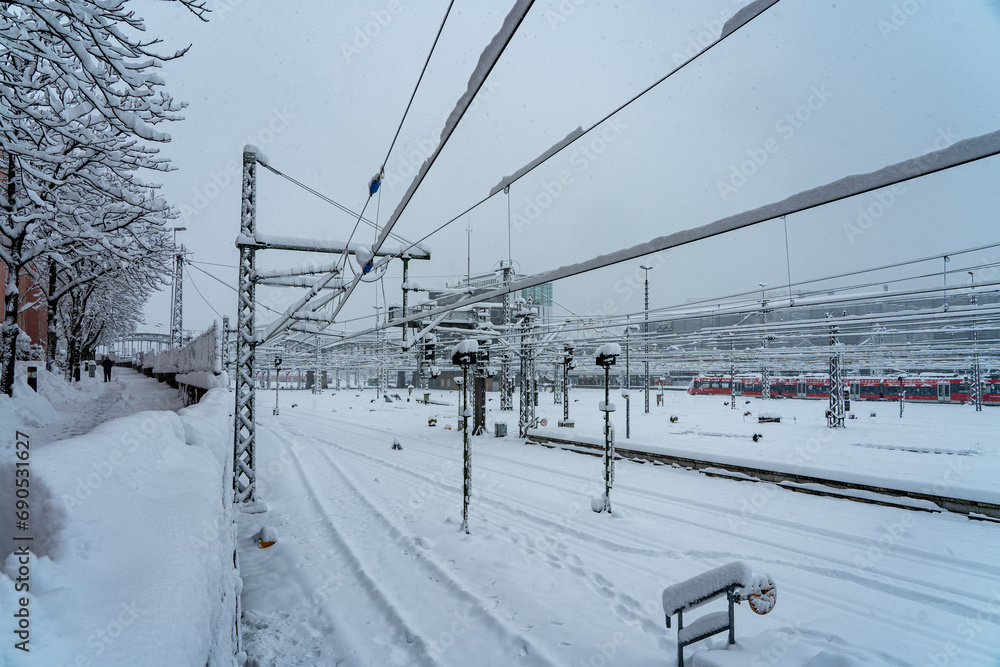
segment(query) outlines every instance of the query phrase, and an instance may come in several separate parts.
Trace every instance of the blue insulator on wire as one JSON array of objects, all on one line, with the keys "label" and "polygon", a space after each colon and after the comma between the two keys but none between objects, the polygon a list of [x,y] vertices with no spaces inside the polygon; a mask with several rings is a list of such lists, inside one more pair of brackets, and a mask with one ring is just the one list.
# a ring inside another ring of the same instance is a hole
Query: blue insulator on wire
[{"label": "blue insulator on wire", "polygon": [[369,184],[369,195],[370,197],[377,193],[381,184],[381,181],[383,177],[384,170],[380,170],[378,174],[372,178]]}]

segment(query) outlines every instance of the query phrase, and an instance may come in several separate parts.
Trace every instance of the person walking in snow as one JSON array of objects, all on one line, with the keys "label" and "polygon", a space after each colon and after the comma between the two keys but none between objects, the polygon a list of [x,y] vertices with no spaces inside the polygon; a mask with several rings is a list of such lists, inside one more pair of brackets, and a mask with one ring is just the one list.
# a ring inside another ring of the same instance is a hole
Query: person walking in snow
[{"label": "person walking in snow", "polygon": [[111,378],[113,363],[109,356],[105,356],[101,364],[103,368],[104,372],[104,382],[110,382]]}]

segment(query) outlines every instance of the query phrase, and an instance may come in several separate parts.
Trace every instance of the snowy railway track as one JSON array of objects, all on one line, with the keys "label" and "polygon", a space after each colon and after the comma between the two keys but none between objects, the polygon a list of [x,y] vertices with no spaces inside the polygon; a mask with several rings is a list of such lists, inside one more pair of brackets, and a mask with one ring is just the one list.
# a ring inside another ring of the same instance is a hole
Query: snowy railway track
[{"label": "snowy railway track", "polygon": [[[711,529],[728,537],[756,541],[766,546],[776,546],[753,536],[766,533],[767,526],[791,530],[803,537],[815,538],[820,535],[844,545],[859,546],[865,549],[882,548],[877,539],[860,538],[855,534],[836,531],[814,525],[808,525],[758,513],[740,516],[732,507],[653,490],[632,486],[626,488],[629,494],[672,505],[680,505],[713,513],[721,519],[734,520],[741,524],[749,524],[749,530],[740,532],[718,528]],[[580,486],[593,483],[593,479],[575,473],[538,466],[529,462],[479,450],[475,454],[476,466],[531,483],[541,483],[539,479],[513,473],[508,469],[500,470],[483,466],[481,462],[483,458],[538,471],[546,476],[544,484],[553,485],[551,476],[556,475],[578,483],[577,487],[558,486],[571,497],[581,495]],[[948,562],[967,575],[977,577],[987,576],[1000,579],[1000,566],[950,557]],[[915,564],[935,567],[942,555],[902,544],[893,544],[892,549],[897,556],[905,556]],[[367,436],[373,431],[388,434],[387,444],[392,441],[391,431],[375,427],[359,426],[355,423],[319,415],[309,415],[314,418],[360,429],[348,431],[355,434]],[[645,506],[617,500],[615,504],[631,510],[654,515],[661,519],[693,525],[675,515],[652,511]],[[440,445],[434,441],[411,437],[410,441],[417,440],[436,448],[425,452],[446,461],[451,460],[439,451]],[[868,566],[867,571],[874,575],[899,579],[899,574]],[[629,549],[624,545],[617,545],[620,549],[651,556],[655,549],[648,551]],[[802,551],[800,555],[826,559],[822,554]],[[842,566],[857,570],[857,564],[837,562]],[[987,603],[991,600],[983,595],[978,601]],[[380,458],[381,463],[392,465],[388,459]],[[303,415],[296,413],[295,418],[304,419]],[[521,511],[508,505],[511,511]],[[348,452],[358,454],[354,450],[347,448]],[[959,591],[948,591],[962,596]],[[458,488],[457,480],[453,490]],[[555,528],[563,528],[556,523]],[[908,583],[921,583],[917,580]]]},{"label": "snowy railway track", "polygon": [[[638,549],[584,532],[569,529],[558,522],[520,509],[480,491],[480,499],[487,505],[502,512],[504,521],[494,521],[492,512],[484,512],[476,519],[487,525],[494,525],[498,534],[511,534],[516,545],[529,555],[538,553],[545,564],[553,568],[564,568],[609,602],[616,614],[633,627],[640,627],[654,638],[662,650],[670,651],[672,647],[659,626],[655,601],[649,598],[644,602],[619,590],[597,570],[588,569],[577,553],[589,552],[594,560],[607,559],[608,551],[628,552],[653,557],[729,560],[748,556],[742,552],[682,552],[664,547]],[[784,597],[814,608],[826,609],[833,617],[848,612],[853,616],[869,618],[869,624],[887,634],[897,634],[903,625],[915,637],[930,639],[943,645],[954,638],[945,627],[930,627],[896,617],[889,612],[899,605],[887,600],[884,612],[874,614],[870,606],[846,596],[817,596],[814,584],[800,585],[792,581],[784,581],[782,587]],[[878,582],[844,576],[849,571],[840,566],[822,567],[808,563],[813,559],[830,561],[816,552],[797,550],[805,558],[806,564],[778,558],[753,556],[754,561],[791,568],[830,579],[829,590],[834,591],[845,585],[855,584],[875,590],[901,602],[905,600],[936,606],[968,619],[983,618],[983,612],[939,596]],[[404,483],[415,481],[445,496],[460,493],[458,482],[450,483],[438,479],[436,475],[416,472],[370,451],[359,451],[326,433],[321,435],[290,429],[301,437],[333,446],[382,479],[391,474]],[[615,570],[623,568],[640,571],[644,580],[657,582],[663,573],[633,562],[615,562]],[[993,658],[988,649],[968,645],[965,655],[985,662]],[[362,435],[365,442],[372,442],[371,431],[350,423],[344,435]],[[715,530],[696,521],[685,524],[686,529]],[[437,451],[421,451],[437,459],[448,460]],[[777,550],[788,551],[785,545],[771,543]],[[323,425],[323,421],[306,419],[318,425]],[[552,539],[551,534],[559,534],[561,539]],[[424,444],[432,445],[436,443],[421,439]],[[541,483],[536,479],[526,479],[531,483]],[[884,576],[872,571],[872,577]],[[636,506],[631,511],[645,511]],[[391,436],[384,441],[388,448]]]},{"label": "snowy railway track", "polygon": [[[899,598],[936,605],[968,619],[980,618],[984,612],[969,602],[978,602],[988,606],[992,603],[988,597],[949,587],[942,588],[940,580],[930,584],[919,577],[901,576],[897,570],[868,568],[861,574],[857,565],[843,559],[832,558],[827,554],[837,549],[808,550],[757,537],[755,533],[767,533],[762,525],[743,534],[649,509],[645,506],[619,500],[615,504],[631,511],[654,516],[661,520],[680,524],[686,528],[709,530],[736,539],[747,540],[778,551],[796,553],[806,560],[815,559],[830,563],[831,567],[821,567],[770,557],[756,558],[761,562],[791,567],[837,580],[848,582]],[[568,528],[560,523],[513,506],[487,492],[479,492],[482,499],[511,517],[518,516],[531,527],[543,526],[569,537],[591,542],[599,549],[627,552],[644,556],[687,557],[681,552],[652,546],[638,548]],[[444,492],[459,493],[457,480],[453,487],[398,465],[384,458],[373,459],[369,452],[362,453],[339,444],[328,437],[302,433],[306,437],[322,439],[367,464],[379,466],[375,470],[394,469],[403,475],[434,483]],[[856,536],[772,518],[758,516],[745,519],[753,523],[762,523],[793,530],[802,538],[810,537],[814,542],[818,532],[844,546],[856,546],[858,541]],[[712,512],[720,518],[733,515],[730,508],[630,487],[627,491],[657,502],[677,503]],[[914,564],[929,568],[935,567],[940,559],[939,555],[898,545],[898,549]],[[966,575],[979,577],[1000,572],[1000,568],[983,563],[957,562]],[[477,459],[490,458],[509,464],[537,467],[522,461],[515,461],[498,456],[477,453]],[[325,421],[331,421],[367,430],[351,432],[368,436],[372,430],[390,433],[381,429],[370,429],[327,417],[316,416]],[[547,469],[546,473],[580,481],[588,479],[578,475]],[[513,474],[507,469],[501,473],[536,485],[540,480]],[[578,496],[578,490],[555,484],[549,479],[543,483]],[[720,558],[740,557],[738,553],[719,554],[713,556]],[[446,458],[438,452],[426,451],[432,456]],[[811,597],[808,591],[797,591],[804,597]],[[631,534],[628,538],[634,542],[637,536]],[[652,571],[646,572],[654,578],[658,575]],[[946,593],[954,597],[943,597],[940,593]],[[844,602],[838,602],[838,607],[844,607]],[[480,463],[478,467],[490,470]]]},{"label": "snowy railway track", "polygon": [[[300,477],[308,488],[316,508],[325,519],[330,533],[361,580],[363,589],[373,599],[383,615],[396,626],[400,640],[414,646],[419,658],[429,664],[440,664],[438,658],[446,650],[449,654],[449,663],[474,664],[481,651],[494,656],[506,655],[506,661],[529,665],[556,665],[538,646],[490,612],[488,602],[475,595],[431,557],[417,538],[405,534],[325,451],[292,446],[289,451]],[[455,618],[474,620],[489,628],[496,645],[491,647],[483,646],[483,634],[479,635],[476,647],[441,642]],[[336,526],[333,504],[346,509],[348,502],[350,511],[364,513],[363,525],[370,531],[377,527],[384,539],[367,535],[349,536]],[[401,587],[422,588],[420,599],[425,601],[423,609],[403,611],[398,601],[394,601],[390,592]],[[329,485],[328,471],[334,473],[343,484]],[[304,452],[317,455],[308,457],[308,469],[303,459]],[[386,542],[395,545],[396,549],[384,549]],[[442,623],[436,631],[426,626]],[[362,544],[374,544],[366,553]],[[422,570],[423,574],[414,576],[414,569]],[[316,476],[321,476],[325,483],[316,482]],[[463,650],[471,653],[461,656]]]}]

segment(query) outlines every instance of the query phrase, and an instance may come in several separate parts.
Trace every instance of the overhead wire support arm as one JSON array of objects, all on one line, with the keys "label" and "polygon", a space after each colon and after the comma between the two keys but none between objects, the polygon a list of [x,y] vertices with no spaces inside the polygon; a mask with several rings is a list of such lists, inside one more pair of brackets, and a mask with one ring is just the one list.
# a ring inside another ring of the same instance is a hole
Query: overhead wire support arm
[{"label": "overhead wire support arm", "polygon": [[[414,315],[394,320],[392,326],[401,326],[419,318],[432,317],[439,314],[485,301],[496,300],[504,295],[581,274],[762,223],[786,215],[805,211],[869,192],[981,160],[1000,155],[1000,130],[958,142],[946,148],[906,160],[869,173],[853,175],[799,193],[780,201],[719,219],[711,223],[661,236],[640,244],[514,281],[501,287]],[[371,333],[374,329],[349,334],[349,338]]]},{"label": "overhead wire support arm", "polygon": [[[262,167],[280,177],[285,179],[317,197],[323,201],[356,218],[373,228],[377,228],[376,223],[368,218],[363,217],[363,212],[360,214],[339,203],[327,196],[284,173],[266,162],[258,160],[258,164]],[[402,244],[408,249],[413,248],[417,248],[421,251],[428,251],[425,247],[421,246],[419,241],[414,244],[395,234],[390,235]]]},{"label": "overhead wire support arm", "polygon": [[[439,144],[421,166],[412,182],[373,245],[372,252],[377,253],[391,233],[393,228],[415,194],[429,171],[446,145],[476,96],[497,63],[533,4],[534,0],[518,0],[507,16],[500,30],[483,52],[470,80],[466,91],[462,96],[449,116],[442,131]],[[361,274],[357,274],[331,315],[335,319],[346,303],[361,280]],[[379,268],[388,262],[388,258],[384,258],[373,267]],[[281,330],[282,322],[276,331],[268,331],[269,336]]]}]

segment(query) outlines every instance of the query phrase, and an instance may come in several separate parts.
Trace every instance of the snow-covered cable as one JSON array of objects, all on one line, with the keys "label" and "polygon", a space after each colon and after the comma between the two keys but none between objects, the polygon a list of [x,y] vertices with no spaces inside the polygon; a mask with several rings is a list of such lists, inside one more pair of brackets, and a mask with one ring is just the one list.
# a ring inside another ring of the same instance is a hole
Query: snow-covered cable
[{"label": "snow-covered cable", "polygon": [[946,148],[893,164],[873,172],[852,175],[793,195],[783,200],[726,217],[705,225],[668,234],[634,246],[514,281],[501,287],[419,314],[400,318],[395,325],[400,326],[421,317],[428,317],[474,304],[495,299],[506,293],[511,293],[584,273],[759,224],[789,214],[801,212],[984,159],[1000,155],[1000,130],[958,142]]},{"label": "snow-covered cable", "polygon": [[216,310],[203,294],[198,287],[189,271],[185,270],[188,280],[190,281],[196,292],[215,314],[221,319],[222,317],[218,310]]},{"label": "snow-covered cable", "polygon": [[384,170],[404,123],[421,82],[440,37],[455,0],[450,0],[444,16],[438,30],[410,98],[382,164],[381,169]]},{"label": "snow-covered cable", "polygon": [[[534,0],[517,0],[514,6],[507,15],[501,28],[484,50],[470,79],[466,92],[462,95],[446,121],[438,146],[419,168],[416,175],[372,248],[373,254],[378,252],[400,217],[419,188],[427,174],[448,142],[481,88],[497,63],[533,4]],[[343,296],[334,311],[333,318],[337,316],[350,297],[360,280],[357,276]],[[269,337],[278,331],[283,323],[279,323],[276,329],[266,332]],[[386,264],[389,258],[384,258],[379,264]],[[406,252],[409,248],[402,248],[400,255]]]},{"label": "snow-covered cable", "polygon": [[579,127],[536,159],[510,176],[504,177],[498,185],[492,189],[488,195],[419,239],[416,244],[421,243],[484,203],[500,192],[509,193],[510,186],[581,138],[585,136],[680,71],[711,50],[780,0],[757,0],[739,12],[726,23],[720,37],[693,56],[673,69],[583,131]]}]

